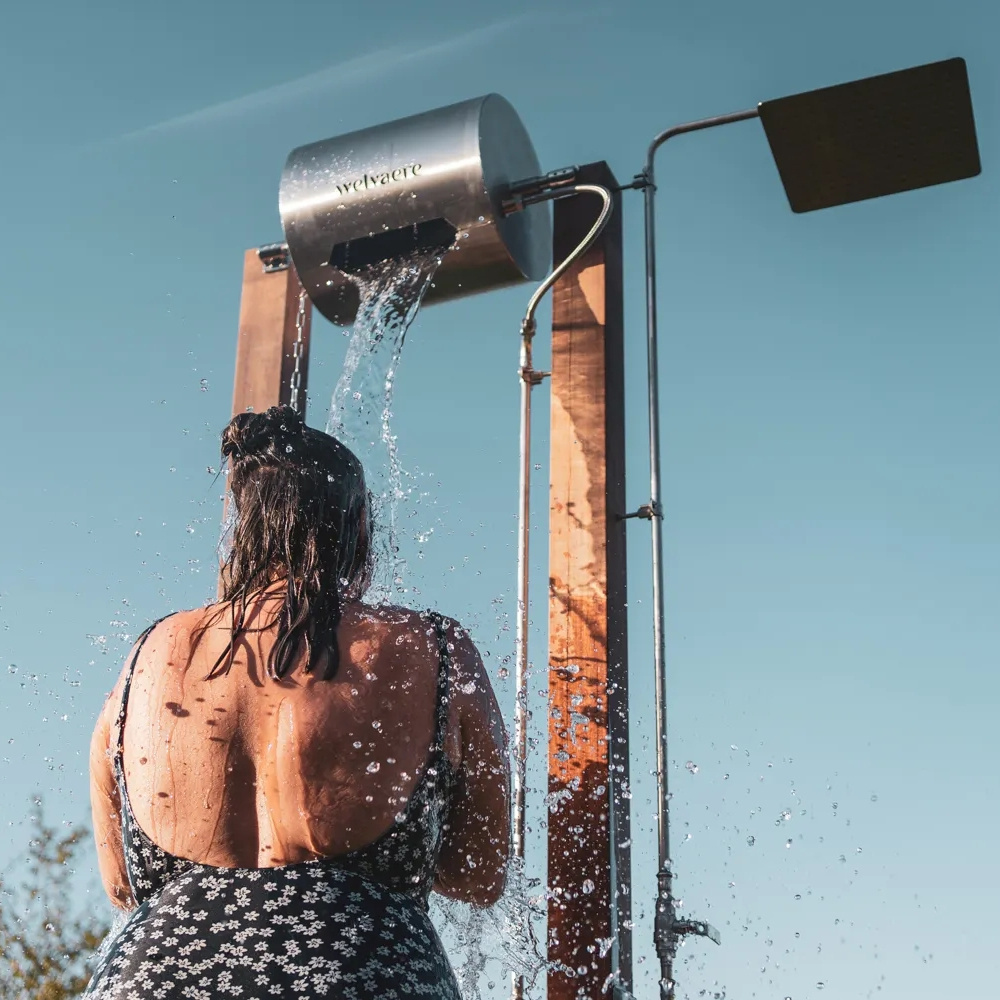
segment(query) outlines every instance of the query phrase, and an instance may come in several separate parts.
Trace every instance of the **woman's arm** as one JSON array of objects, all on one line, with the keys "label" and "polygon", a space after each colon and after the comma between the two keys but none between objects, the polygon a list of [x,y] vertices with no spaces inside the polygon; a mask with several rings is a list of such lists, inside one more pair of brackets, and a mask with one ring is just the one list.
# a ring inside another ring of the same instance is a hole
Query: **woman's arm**
[{"label": "woman's arm", "polygon": [[117,786],[114,778],[110,751],[111,723],[116,713],[120,697],[120,682],[107,700],[98,719],[91,742],[90,753],[90,792],[94,832],[99,868],[104,888],[112,904],[122,910],[132,910],[134,906],[128,881],[121,835],[121,805]]},{"label": "woman's arm", "polygon": [[458,773],[459,782],[448,820],[434,889],[443,895],[482,906],[493,905],[503,894],[510,851],[510,774],[506,751],[506,736],[501,712],[478,651],[465,631],[455,626],[448,632],[448,641],[453,644],[450,711],[458,714],[461,738],[461,762]]}]

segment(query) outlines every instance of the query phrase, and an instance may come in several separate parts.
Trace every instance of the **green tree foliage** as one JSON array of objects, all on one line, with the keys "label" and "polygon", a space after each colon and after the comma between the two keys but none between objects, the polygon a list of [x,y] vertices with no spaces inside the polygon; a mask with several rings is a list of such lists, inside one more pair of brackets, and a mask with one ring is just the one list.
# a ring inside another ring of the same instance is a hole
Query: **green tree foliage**
[{"label": "green tree foliage", "polygon": [[61,832],[45,823],[40,799],[35,798],[36,808],[30,817],[31,834],[25,863],[19,861],[9,874],[0,875],[0,1000],[65,1000],[81,995],[90,976],[85,964],[108,931],[110,923],[103,915],[80,911],[80,906],[73,906],[73,890],[79,887],[73,862],[81,849],[89,845],[89,831],[80,825]]}]

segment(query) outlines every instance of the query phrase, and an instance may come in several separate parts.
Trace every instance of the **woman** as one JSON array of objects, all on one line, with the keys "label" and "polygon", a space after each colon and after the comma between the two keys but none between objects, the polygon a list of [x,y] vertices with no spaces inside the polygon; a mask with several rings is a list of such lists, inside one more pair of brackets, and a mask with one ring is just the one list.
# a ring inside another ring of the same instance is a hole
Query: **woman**
[{"label": "woman", "polygon": [[237,415],[222,434],[236,515],[232,548],[223,568],[223,599],[218,605],[171,615],[141,635],[98,721],[90,750],[93,817],[102,880],[112,903],[130,916],[103,955],[85,996],[96,998],[341,997],[458,997],[457,985],[426,910],[430,890],[486,907],[502,893],[509,850],[509,782],[501,715],[478,653],[465,632],[436,614],[361,604],[370,574],[367,491],[358,459],[334,438],[308,428],[288,406],[262,413]]}]

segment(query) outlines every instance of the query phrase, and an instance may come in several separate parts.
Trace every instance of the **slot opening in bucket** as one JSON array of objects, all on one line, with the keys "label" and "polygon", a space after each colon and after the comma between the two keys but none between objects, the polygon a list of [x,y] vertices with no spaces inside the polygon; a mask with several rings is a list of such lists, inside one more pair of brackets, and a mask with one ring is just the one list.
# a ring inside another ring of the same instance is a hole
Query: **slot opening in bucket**
[{"label": "slot opening in bucket", "polygon": [[331,266],[348,275],[355,275],[382,261],[402,259],[417,251],[429,250],[437,248],[443,252],[453,247],[458,230],[444,218],[434,218],[372,235],[335,244],[332,250],[329,262]]}]

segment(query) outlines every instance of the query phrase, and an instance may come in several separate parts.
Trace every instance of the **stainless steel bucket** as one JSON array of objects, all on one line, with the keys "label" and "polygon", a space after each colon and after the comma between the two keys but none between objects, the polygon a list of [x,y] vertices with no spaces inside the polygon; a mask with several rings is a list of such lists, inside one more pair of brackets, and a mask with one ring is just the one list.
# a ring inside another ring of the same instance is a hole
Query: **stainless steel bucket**
[{"label": "stainless steel bucket", "polygon": [[548,205],[539,204],[505,217],[499,206],[510,184],[540,174],[537,156],[518,114],[504,98],[493,94],[297,148],[289,154],[280,184],[279,208],[290,255],[300,278],[315,307],[334,324],[351,325],[361,298],[353,277],[377,261],[401,258],[412,250],[433,247],[449,249],[424,300],[428,304],[545,277],[551,257],[551,226]]}]

